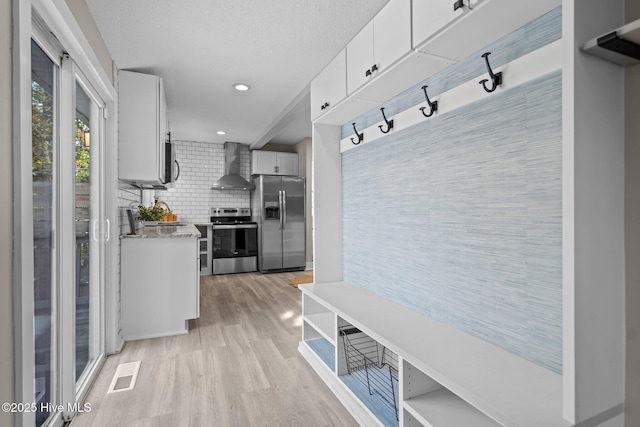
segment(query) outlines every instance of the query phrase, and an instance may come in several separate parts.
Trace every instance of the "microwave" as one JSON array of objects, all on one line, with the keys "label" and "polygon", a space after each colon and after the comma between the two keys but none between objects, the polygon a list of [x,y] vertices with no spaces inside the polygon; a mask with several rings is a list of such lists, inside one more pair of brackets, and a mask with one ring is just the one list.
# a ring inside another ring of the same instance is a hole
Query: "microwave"
[{"label": "microwave", "polygon": [[[165,163],[164,184],[171,184],[175,183],[178,179],[180,174],[180,167],[178,162],[176,159],[175,148],[175,144],[170,142],[165,142]],[[169,141],[170,139],[170,132],[169,134]]]}]

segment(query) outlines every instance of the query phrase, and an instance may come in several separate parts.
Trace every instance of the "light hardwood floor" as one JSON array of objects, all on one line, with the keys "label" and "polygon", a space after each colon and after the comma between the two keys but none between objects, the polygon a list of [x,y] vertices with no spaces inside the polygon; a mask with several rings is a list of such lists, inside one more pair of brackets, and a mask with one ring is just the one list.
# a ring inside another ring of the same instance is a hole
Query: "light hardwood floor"
[{"label": "light hardwood floor", "polygon": [[[108,357],[85,402],[90,403],[92,411],[77,415],[71,427],[96,427],[125,426],[138,427],[221,426],[357,426],[356,422],[296,350],[301,337],[301,292],[287,283],[302,272],[263,275],[252,273],[218,276],[202,276],[201,281],[201,317],[191,322],[190,334],[127,342],[121,353]],[[106,393],[118,364],[142,360],[137,383],[134,390],[110,394]]]}]

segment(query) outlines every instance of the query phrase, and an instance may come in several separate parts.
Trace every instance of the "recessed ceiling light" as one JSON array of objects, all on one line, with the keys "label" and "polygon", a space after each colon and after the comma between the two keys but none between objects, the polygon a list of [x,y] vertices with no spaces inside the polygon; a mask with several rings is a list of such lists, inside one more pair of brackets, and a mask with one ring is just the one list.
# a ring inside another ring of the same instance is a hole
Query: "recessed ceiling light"
[{"label": "recessed ceiling light", "polygon": [[248,91],[250,88],[250,86],[246,84],[241,84],[235,84],[234,87],[236,90],[241,91]]},{"label": "recessed ceiling light", "polygon": [[217,134],[220,135],[226,135],[226,131],[217,131]]}]

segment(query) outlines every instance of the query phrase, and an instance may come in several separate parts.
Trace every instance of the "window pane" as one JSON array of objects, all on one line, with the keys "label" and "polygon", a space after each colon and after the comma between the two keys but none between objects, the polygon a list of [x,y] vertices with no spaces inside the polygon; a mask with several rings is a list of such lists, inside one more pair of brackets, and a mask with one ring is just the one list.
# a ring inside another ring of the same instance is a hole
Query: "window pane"
[{"label": "window pane", "polygon": [[32,41],[31,53],[32,59],[32,162],[33,186],[34,310],[35,366],[35,402],[37,403],[36,426],[41,426],[51,414],[40,411],[43,403],[53,403],[52,368],[52,304],[54,300],[53,263],[53,218],[54,148],[55,137],[54,116],[55,96],[54,85],[56,69],[55,65],[36,43]]},{"label": "window pane", "polygon": [[76,363],[75,379],[78,381],[91,360],[90,344],[91,322],[90,310],[91,292],[91,279],[94,274],[92,262],[92,234],[91,223],[93,225],[91,195],[92,184],[91,163],[91,122],[92,102],[80,85],[76,83],[75,141],[75,220],[76,242]]}]

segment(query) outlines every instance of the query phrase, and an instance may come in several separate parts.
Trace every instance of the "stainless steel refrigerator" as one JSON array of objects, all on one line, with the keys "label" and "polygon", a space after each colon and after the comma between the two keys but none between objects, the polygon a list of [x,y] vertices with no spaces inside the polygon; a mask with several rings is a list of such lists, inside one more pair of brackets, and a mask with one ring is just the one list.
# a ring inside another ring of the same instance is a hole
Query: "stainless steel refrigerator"
[{"label": "stainless steel refrigerator", "polygon": [[262,175],[252,177],[255,188],[252,193],[251,203],[253,220],[258,223],[258,269],[261,273],[280,271],[304,270],[306,265],[305,187],[305,177]]}]

